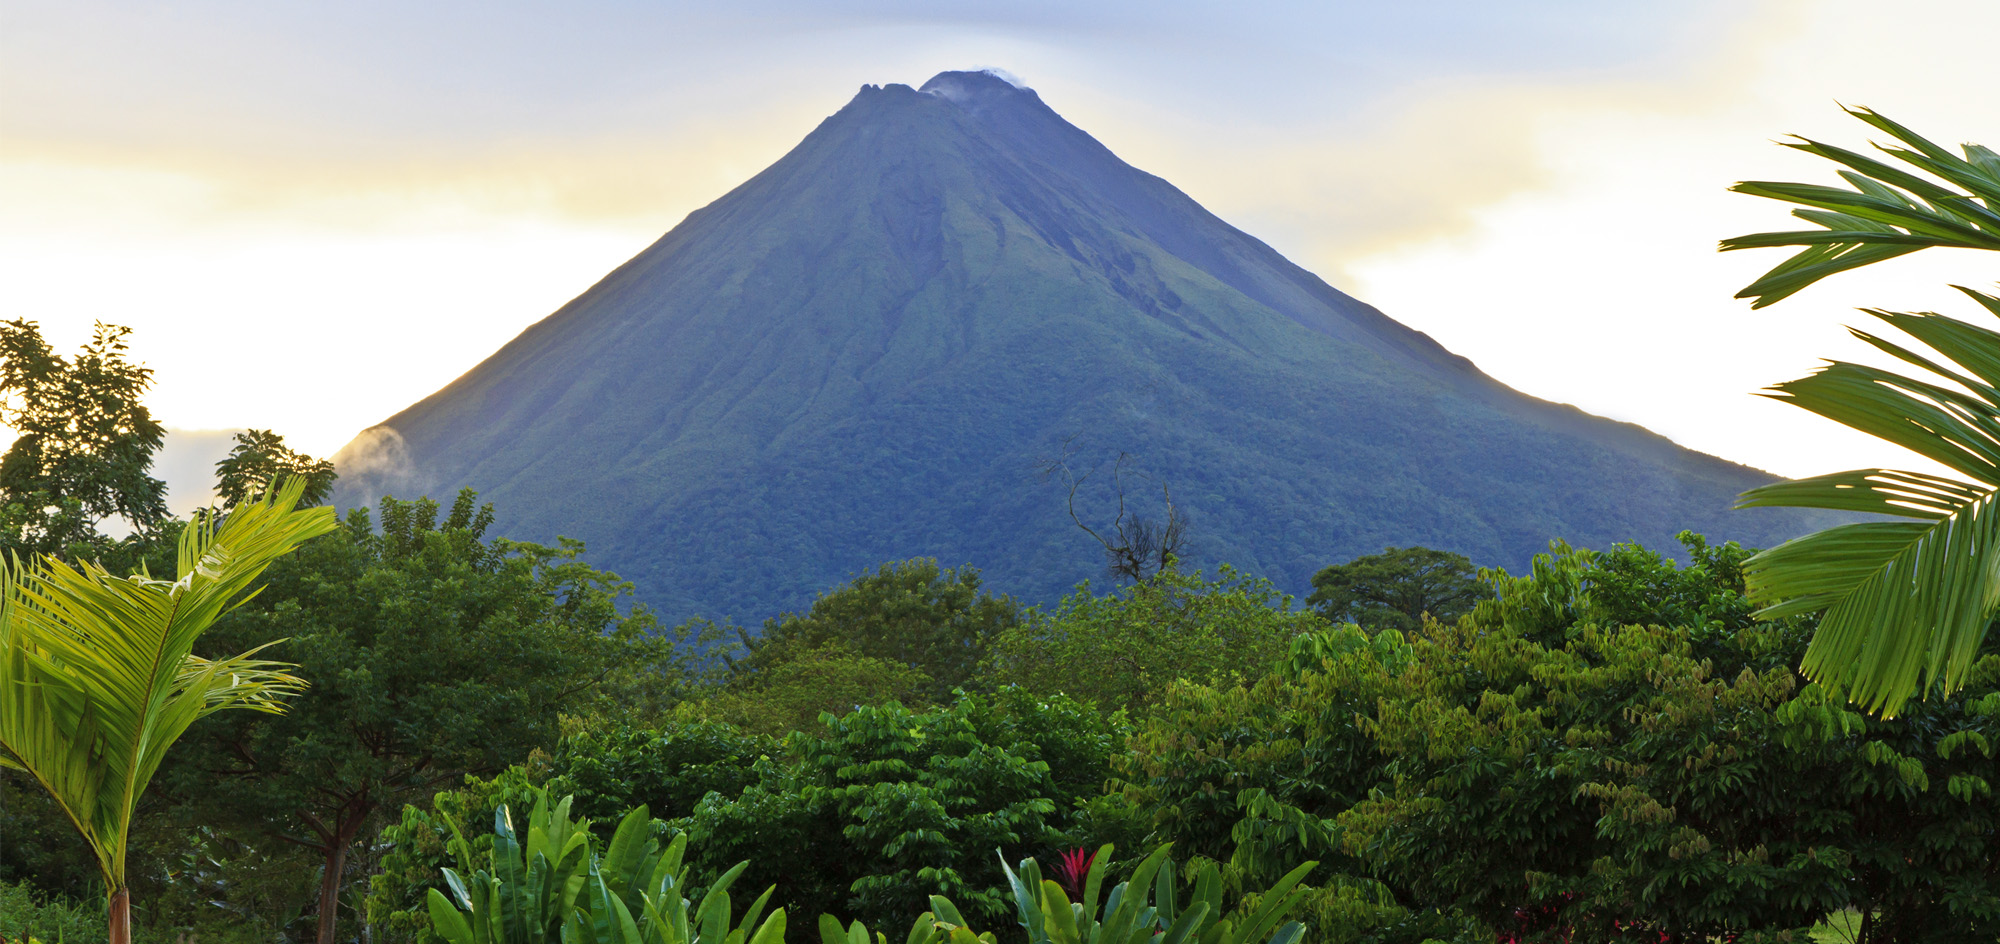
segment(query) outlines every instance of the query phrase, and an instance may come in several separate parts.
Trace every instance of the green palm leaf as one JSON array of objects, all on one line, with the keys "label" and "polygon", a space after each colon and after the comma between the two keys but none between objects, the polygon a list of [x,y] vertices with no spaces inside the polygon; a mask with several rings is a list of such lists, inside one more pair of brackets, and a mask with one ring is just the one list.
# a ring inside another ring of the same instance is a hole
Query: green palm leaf
[{"label": "green palm leaf", "polygon": [[1746,561],[1746,581],[1764,619],[1825,612],[1802,667],[1809,677],[1846,687],[1867,709],[1892,717],[1913,693],[1960,688],[2000,599],[2000,517],[1991,498],[2000,481],[2000,376],[2000,333],[1938,315],[1873,311],[1873,315],[1932,348],[1931,355],[1856,330],[1855,335],[1927,374],[1918,376],[1836,361],[1801,379],[1775,386],[1770,395],[1929,457],[1965,477],[1961,479],[1881,469],[1858,470],[1770,485],[1744,493],[1738,507],[1789,506],[1864,512],[1909,520],[1840,525],[1787,543]]},{"label": "green palm leaf", "polygon": [[1824,229],[1757,234],[1722,240],[1721,250],[1795,246],[1806,247],[1739,292],[1736,297],[1753,299],[1753,309],[1771,305],[1832,274],[1934,246],[2000,250],[2000,158],[1979,145],[1964,145],[1961,157],[1867,108],[1848,108],[1849,113],[1893,137],[1904,146],[1877,145],[1878,150],[1910,166],[1913,170],[1810,139],[1796,138],[1786,145],[1833,161],[1850,169],[1840,172],[1852,189],[1765,181],[1738,182],[1731,190],[1798,204],[1793,214]]},{"label": "green palm leaf", "polygon": [[[1876,469],[1859,470],[1766,486],[1743,494],[1738,507],[1793,506],[1870,513],[1899,519],[1834,527],[1762,552],[1745,563],[1746,582],[1765,619],[1824,613],[1802,667],[1808,677],[1842,686],[1870,710],[1893,716],[1913,694],[1950,693],[1961,686],[2000,604],[2000,513],[1994,509],[1994,491],[2000,488],[2000,330],[1934,314],[1866,311],[1920,344],[1910,347],[1857,329],[1855,336],[1915,369],[1909,374],[1849,363],[1832,362],[1804,378],[1777,386],[1768,394],[1930,458],[1960,478]],[[1738,183],[1733,190],[1797,204],[1792,214],[1821,229],[1757,234],[1722,241],[1722,250],[1791,246],[1803,248],[1737,294],[1760,309],[1832,274],[1934,246],[2000,250],[2000,155],[1976,144],[1963,145],[1957,154],[1866,108],[1846,110],[1896,141],[1876,148],[1887,160],[1800,137],[1787,145],[1834,161],[1848,188],[1765,182]],[[1989,312],[2000,317],[2000,297],[1958,287]]]},{"label": "green palm leaf", "polygon": [[240,505],[218,526],[208,521],[185,528],[178,549],[179,580],[163,581],[142,574],[119,578],[90,563],[74,565],[50,558],[0,564],[0,764],[25,771],[47,789],[90,844],[114,900],[125,888],[125,850],[134,808],[169,748],[196,719],[226,707],[276,711],[306,684],[251,652],[214,661],[191,655],[197,637],[222,614],[247,599],[246,590],[273,560],[336,525],[331,508],[294,509],[305,483],[293,481],[262,501]]}]

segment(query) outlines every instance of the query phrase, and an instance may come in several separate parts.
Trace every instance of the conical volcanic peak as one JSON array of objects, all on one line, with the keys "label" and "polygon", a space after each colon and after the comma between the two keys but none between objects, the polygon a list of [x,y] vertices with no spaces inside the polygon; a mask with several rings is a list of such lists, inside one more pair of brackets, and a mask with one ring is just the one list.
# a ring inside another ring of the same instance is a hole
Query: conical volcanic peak
[{"label": "conical volcanic peak", "polygon": [[1523,396],[1217,218],[1166,181],[1129,165],[1023,88],[986,72],[944,72],[922,86],[867,86],[782,159],[710,205],[444,389],[399,413],[342,451],[342,505],[474,486],[495,503],[507,534],[522,539],[584,538],[595,561],[631,579],[669,618],[702,615],[752,621],[809,603],[814,594],[882,561],[920,556],[981,567],[993,588],[1043,602],[1101,571],[1101,549],[1071,522],[1067,491],[1042,477],[1052,458],[1103,471],[1077,493],[1077,513],[1101,526],[1117,512],[1109,469],[1121,454],[1130,508],[1170,491],[1177,509],[1196,523],[1184,559],[1199,567],[1225,560],[1301,593],[1318,567],[1392,545],[1421,544],[1464,552],[1480,563],[1520,567],[1554,536],[1597,547],[1632,539],[1665,548],[1683,527],[1765,545],[1804,530],[1807,518],[1790,512],[1729,513],[1732,496],[1771,477],[1684,449],[1643,430]]}]

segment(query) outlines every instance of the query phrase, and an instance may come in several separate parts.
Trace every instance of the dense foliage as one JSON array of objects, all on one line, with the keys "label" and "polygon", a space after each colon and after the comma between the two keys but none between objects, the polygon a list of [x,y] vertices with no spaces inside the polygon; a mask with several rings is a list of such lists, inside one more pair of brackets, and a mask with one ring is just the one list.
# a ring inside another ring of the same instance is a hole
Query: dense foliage
[{"label": "dense foliage", "polygon": [[1803,927],[1846,907],[1861,912],[1864,940],[1987,940],[2000,933],[2000,880],[1987,861],[2000,810],[1990,793],[2000,701],[2000,655],[1982,658],[1967,699],[1925,703],[1895,721],[1866,718],[1794,672],[1811,625],[1757,622],[1741,591],[1742,548],[1709,546],[1690,534],[1685,569],[1630,545],[1602,555],[1558,545],[1525,576],[1487,575],[1498,595],[1455,626],[1432,623],[1410,640],[1346,630],[1303,639],[1281,671],[1249,687],[1180,686],[1135,737],[1125,771],[1128,798],[1152,809],[1156,838],[1173,838],[1258,876],[1301,854],[1318,857],[1393,896],[1383,918],[1458,917],[1510,932],[1698,941]]},{"label": "dense foliage", "polygon": [[[993,944],[1012,918],[1035,944],[1292,944],[1308,933],[1331,944],[1635,939],[1654,943],[1779,940],[1840,913],[1864,941],[1990,941],[2000,934],[2000,875],[1988,864],[2000,817],[1992,791],[2000,729],[2000,651],[1980,650],[1961,697],[1921,701],[1891,720],[1865,716],[1794,670],[1815,627],[1805,614],[1756,609],[1744,593],[1750,551],[1683,533],[1680,565],[1632,544],[1597,553],[1557,542],[1518,576],[1425,548],[1399,548],[1325,568],[1306,611],[1263,581],[1223,566],[1212,578],[1173,566],[1103,596],[1083,585],[1053,608],[1021,609],[972,570],[921,559],[883,564],[735,642],[705,619],[662,632],[620,579],[585,564],[579,542],[543,546],[487,537],[496,515],[467,491],[451,504],[389,498],[335,526],[328,510],[292,512],[326,485],[327,465],[254,430],[218,468],[227,507],[112,541],[85,526],[62,548],[150,569],[131,581],[45,557],[35,573],[69,574],[107,594],[166,594],[217,618],[158,702],[203,711],[290,694],[285,715],[219,716],[193,728],[143,798],[132,790],[78,834],[64,806],[85,795],[13,780],[1,816],[0,928],[86,933],[99,912],[72,902],[139,888],[139,940],[575,941],[869,944],[871,928],[909,928],[913,944]],[[225,615],[200,594],[231,562],[194,563],[186,548],[280,513],[326,518],[329,530],[265,571],[263,593]],[[6,736],[43,724],[112,725],[111,714],[20,708],[113,632],[80,624],[8,662],[43,683],[7,685]],[[55,597],[17,582],[0,637],[55,619]],[[107,756],[41,740],[6,747],[16,765]],[[742,922],[720,901],[743,885],[771,890]],[[292,667],[199,658],[259,647]],[[290,491],[259,502],[244,497],[289,473]],[[118,333],[99,333],[99,360],[116,361]],[[1112,860],[1112,848],[1156,850],[1139,862]],[[144,381],[111,365],[92,382]]]},{"label": "dense foliage", "polygon": [[996,683],[1017,684],[1032,691],[1064,694],[1091,702],[1105,710],[1145,708],[1179,678],[1214,683],[1242,679],[1260,672],[1295,636],[1322,623],[1312,612],[1290,610],[1291,601],[1261,579],[1247,576],[1225,565],[1214,580],[1203,580],[1199,574],[1171,570],[1101,598],[1084,585],[1049,612],[1033,611],[995,639],[985,670]]},{"label": "dense foliage", "polygon": [[711,792],[680,824],[693,837],[696,867],[712,870],[740,859],[752,860],[749,881],[777,884],[779,897],[796,914],[835,912],[875,923],[903,923],[911,917],[910,906],[935,893],[953,898],[967,914],[996,919],[1006,910],[994,850],[1010,856],[1053,849],[1076,820],[1078,802],[1098,793],[1121,739],[1117,723],[1060,696],[1045,702],[1018,690],[1004,690],[989,697],[967,696],[944,708],[921,712],[893,704],[862,708],[829,722],[825,734],[794,734],[785,761],[761,761],[755,782],[734,796]]},{"label": "dense foliage", "polygon": [[[795,914],[840,913],[875,923],[906,923],[927,894],[949,895],[970,915],[996,917],[1006,909],[995,850],[1031,854],[1093,840],[1129,838],[1115,820],[1106,828],[1088,802],[1099,796],[1125,731],[1121,722],[1059,696],[1045,701],[1013,688],[987,695],[963,695],[946,707],[919,711],[896,704],[863,707],[778,743],[713,721],[676,720],[649,734],[626,729],[573,735],[537,770],[522,769],[510,780],[476,783],[451,795],[453,815],[485,817],[502,802],[518,802],[531,779],[544,777],[550,791],[574,795],[579,813],[621,812],[639,804],[660,811],[671,829],[691,836],[689,863],[700,886],[740,861],[749,861],[744,881],[778,888],[776,900]],[[429,864],[406,858],[395,863],[403,877],[377,881],[373,909],[388,924],[408,924],[423,891],[443,857],[443,821],[412,808],[392,835],[431,850]],[[798,924],[792,934],[810,936],[813,928]]]},{"label": "dense foliage", "polygon": [[18,433],[0,461],[0,547],[16,553],[55,553],[77,558],[130,549],[99,530],[107,519],[116,518],[143,537],[166,521],[165,484],[150,475],[151,461],[166,432],[139,400],[151,384],[152,371],[125,359],[130,329],[98,323],[91,340],[73,356],[56,355],[32,321],[0,321],[0,421]]},{"label": "dense foliage", "polygon": [[945,701],[953,689],[968,684],[994,638],[1020,622],[1019,609],[1011,599],[984,591],[979,572],[970,567],[943,570],[935,560],[923,559],[885,564],[818,598],[806,613],[767,621],[760,636],[746,640],[751,651],[735,667],[747,681],[797,661],[822,661],[828,646],[865,658],[901,665],[921,676],[901,696],[932,702]]},{"label": "dense foliage", "polygon": [[597,684],[620,662],[646,660],[661,644],[644,612],[626,617],[614,605],[622,586],[579,561],[579,546],[551,548],[486,538],[493,512],[466,491],[445,512],[433,501],[381,501],[379,530],[365,511],[351,512],[339,530],[272,570],[263,594],[216,626],[216,645],[280,643],[271,649],[317,683],[284,714],[212,724],[190,745],[196,748],[169,778],[188,816],[229,827],[261,847],[303,846],[322,857],[319,908],[322,944],[330,944],[342,891],[351,881],[349,856],[371,849],[373,836],[407,801],[422,800],[472,771],[493,771],[557,739],[559,715],[586,707]]},{"label": "dense foliage", "polygon": [[662,848],[657,838],[659,825],[642,805],[623,815],[609,840],[601,843],[590,833],[588,821],[571,818],[569,798],[555,799],[537,789],[532,807],[505,803],[495,811],[490,841],[478,856],[463,839],[466,830],[451,822],[458,868],[444,870],[450,894],[433,887],[425,903],[433,932],[453,944],[782,944],[788,922],[783,907],[765,914],[771,889],[754,899],[733,927],[730,887],[745,867],[742,863],[722,873],[700,898],[700,907],[691,909],[682,862],[688,841],[681,835]]}]

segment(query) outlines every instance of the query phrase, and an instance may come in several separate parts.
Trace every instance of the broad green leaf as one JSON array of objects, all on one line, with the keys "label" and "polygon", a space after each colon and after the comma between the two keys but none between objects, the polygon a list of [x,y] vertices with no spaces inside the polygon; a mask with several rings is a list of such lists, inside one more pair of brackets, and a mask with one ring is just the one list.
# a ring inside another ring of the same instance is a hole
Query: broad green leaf
[{"label": "broad green leaf", "polygon": [[729,888],[748,866],[749,862],[745,860],[728,870],[709,887],[696,910],[694,921],[703,944],[712,944],[723,940],[730,928],[731,901],[728,892]]},{"label": "broad green leaf", "polygon": [[[1006,862],[1004,854],[996,850],[1013,897],[1020,923],[1026,932],[1029,944],[1043,944],[1047,939],[1044,915],[1041,903],[1039,871],[1033,859],[1022,861],[1022,874],[1018,875]],[[937,896],[932,896],[932,909],[940,919],[955,924],[964,924],[950,902]],[[938,907],[941,901],[944,907]]]},{"label": "broad green leaf", "polygon": [[452,905],[442,892],[434,888],[429,890],[427,902],[433,930],[451,944],[475,944],[472,928],[461,911]]},{"label": "broad green leaf", "polygon": [[905,940],[904,944],[931,944],[937,937],[936,919],[933,912],[927,911],[918,916]]},{"label": "broad green leaf", "polygon": [[818,923],[822,944],[848,944],[848,933],[832,915],[823,913],[819,918]]},{"label": "broad green leaf", "polygon": [[1261,905],[1241,927],[1236,939],[1247,944],[1253,944],[1297,905],[1300,897],[1294,891],[1304,878],[1318,863],[1314,861],[1309,861],[1298,866],[1279,879],[1263,896]]},{"label": "broad green leaf", "polygon": [[783,908],[774,911],[750,939],[748,944],[783,944],[786,928],[786,915]]},{"label": "broad green leaf", "polygon": [[1058,883],[1045,879],[1042,883],[1042,913],[1051,944],[1082,944],[1072,906]]},{"label": "broad green leaf", "polygon": [[1080,921],[1080,931],[1089,940],[1095,940],[1099,911],[1098,903],[1104,879],[1114,851],[1114,844],[1107,843],[1100,846],[1093,858],[1087,874],[1082,902],[1083,912]]},{"label": "broad green leaf", "polygon": [[937,920],[961,927],[965,926],[966,922],[954,904],[942,896],[932,895],[929,899],[932,912],[936,915]]},{"label": "broad green leaf", "polygon": [[648,850],[654,843],[651,835],[652,819],[646,805],[640,805],[627,813],[621,820],[599,865],[599,869],[614,892],[629,900],[644,884],[638,872]]},{"label": "broad green leaf", "polygon": [[1303,938],[1305,931],[1305,926],[1297,921],[1287,923],[1273,935],[1268,944],[1297,944]]},{"label": "broad green leaf", "polygon": [[1172,922],[1158,939],[1157,944],[1185,944],[1191,936],[1197,935],[1209,913],[1207,903],[1193,903]]},{"label": "broad green leaf", "polygon": [[747,939],[750,933],[755,927],[765,908],[775,892],[775,884],[767,888],[747,909],[732,936]]}]

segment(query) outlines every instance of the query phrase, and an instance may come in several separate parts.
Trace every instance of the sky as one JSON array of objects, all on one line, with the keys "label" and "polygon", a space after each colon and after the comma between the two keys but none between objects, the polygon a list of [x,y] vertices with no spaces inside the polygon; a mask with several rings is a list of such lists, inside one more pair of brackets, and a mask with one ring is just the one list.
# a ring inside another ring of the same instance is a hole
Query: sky
[{"label": "sky", "polygon": [[2000,32],[2000,5],[1979,2],[1491,0],[1263,3],[746,0],[729,4],[629,0],[390,2],[0,0],[0,317],[35,320],[60,350],[82,343],[97,320],[133,327],[132,354],[156,372],[148,404],[175,432],[159,465],[182,507],[194,503],[232,428],[270,428],[319,456],[447,383],[703,206],[778,158],[865,83],[919,83],[945,69],[1003,68],[1130,163],[1165,177],[1226,220],[1524,392],[1648,427],[1696,449],[1793,477],[1862,466],[1935,467],[1753,391],[1805,373],[1823,358],[1871,359],[1845,332],[1863,306],[1974,315],[1947,285],[1991,286],[2000,259],[1934,250],[1833,279],[1756,313],[1731,296],[1785,253],[1715,253],[1718,238],[1789,227],[1783,205],[1724,191],[1737,179],[1832,181],[1829,166],[1772,143],[1794,132],[1856,148],[1879,137],[1838,107],[1864,104],[1945,142],[2000,142],[2000,87],[1977,49],[1941,39]]}]

